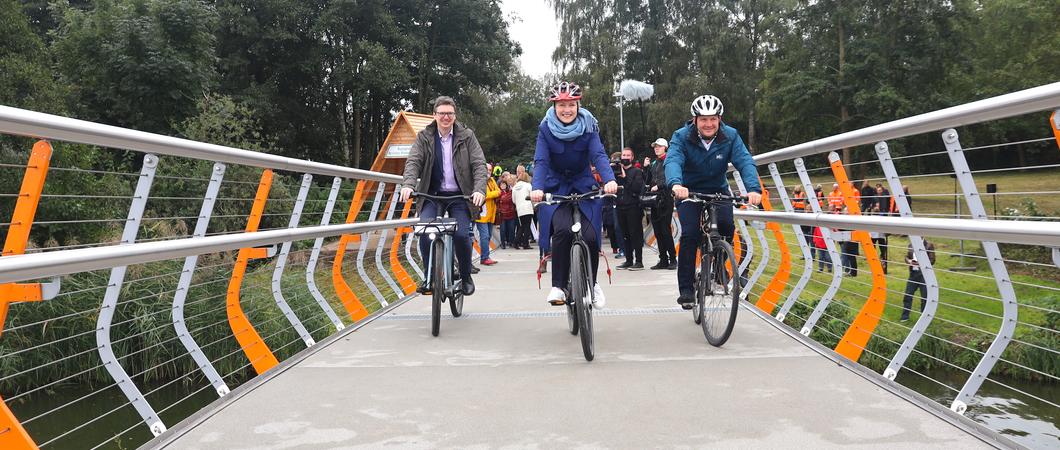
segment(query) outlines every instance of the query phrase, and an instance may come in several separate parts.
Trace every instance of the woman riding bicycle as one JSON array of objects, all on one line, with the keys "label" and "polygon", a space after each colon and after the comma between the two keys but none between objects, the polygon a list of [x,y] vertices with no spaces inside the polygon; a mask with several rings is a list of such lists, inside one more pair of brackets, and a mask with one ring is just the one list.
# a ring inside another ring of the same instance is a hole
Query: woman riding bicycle
[{"label": "woman riding bicycle", "polygon": [[[553,86],[548,101],[555,103],[547,112],[539,127],[534,162],[535,170],[532,184],[531,201],[540,202],[546,193],[561,195],[581,194],[594,190],[598,185],[590,168],[595,167],[604,184],[604,192],[610,194],[617,192],[618,187],[606,153],[600,140],[598,122],[589,111],[579,106],[582,90],[578,85],[564,81]],[[545,252],[551,252],[553,261],[552,284],[547,300],[551,303],[565,301],[563,288],[567,287],[570,268],[570,249],[573,238],[571,227],[574,222],[570,206],[543,205],[539,211],[540,235],[539,244]],[[582,228],[581,234],[589,247],[593,288],[594,306],[602,308],[606,300],[596,278],[599,260],[602,207],[601,201],[597,199],[580,202],[581,219],[592,225]]]}]

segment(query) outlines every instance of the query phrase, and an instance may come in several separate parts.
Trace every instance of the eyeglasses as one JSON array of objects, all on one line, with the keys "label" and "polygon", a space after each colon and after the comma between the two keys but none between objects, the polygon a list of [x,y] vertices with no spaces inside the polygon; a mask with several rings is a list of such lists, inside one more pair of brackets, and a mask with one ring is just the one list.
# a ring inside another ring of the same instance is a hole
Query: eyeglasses
[{"label": "eyeglasses", "polygon": [[434,115],[442,117],[455,117],[456,112],[435,112]]}]

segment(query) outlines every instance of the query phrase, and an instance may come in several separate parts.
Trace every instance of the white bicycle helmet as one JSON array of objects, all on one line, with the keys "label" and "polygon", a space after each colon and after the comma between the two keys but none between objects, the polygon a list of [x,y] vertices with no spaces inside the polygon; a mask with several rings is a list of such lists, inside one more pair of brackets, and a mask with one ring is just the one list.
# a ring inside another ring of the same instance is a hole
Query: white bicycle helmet
[{"label": "white bicycle helmet", "polygon": [[712,95],[702,95],[693,100],[690,109],[691,114],[693,117],[700,116],[709,116],[713,115],[722,116],[724,109],[724,107],[720,99]]}]

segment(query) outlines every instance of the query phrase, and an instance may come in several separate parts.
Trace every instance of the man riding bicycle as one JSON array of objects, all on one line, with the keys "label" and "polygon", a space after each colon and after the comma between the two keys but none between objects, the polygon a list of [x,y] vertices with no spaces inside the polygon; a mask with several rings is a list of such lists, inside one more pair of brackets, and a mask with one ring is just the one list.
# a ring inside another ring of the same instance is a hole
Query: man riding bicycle
[{"label": "man riding bicycle", "polygon": [[[471,243],[469,236],[472,213],[478,214],[477,208],[484,203],[488,174],[483,151],[473,131],[462,124],[456,122],[456,103],[451,97],[441,96],[434,101],[434,121],[419,132],[407,158],[401,190],[401,201],[408,201],[414,191],[441,196],[471,196],[471,201],[457,200],[438,202],[418,200],[419,216],[421,220],[431,220],[448,212],[458,225],[453,238],[454,248],[458,261],[462,283],[461,290],[466,297],[472,295],[476,289],[471,278]],[[430,238],[424,235],[419,238],[420,253],[426,266],[430,252]],[[426,282],[416,290],[424,294],[429,292]],[[431,269],[425,266],[425,274]]]},{"label": "man riding bicycle", "polygon": [[[554,103],[539,126],[534,162],[535,168],[530,199],[540,203],[546,192],[560,195],[583,194],[598,187],[590,167],[595,167],[604,184],[604,192],[610,194],[617,192],[617,184],[606,153],[601,142],[597,120],[589,111],[578,106],[583,92],[579,85],[563,81],[553,87],[548,100]],[[561,304],[565,299],[564,289],[567,285],[570,269],[570,255],[573,236],[571,229],[574,220],[570,208],[544,205],[539,209],[540,237],[539,242],[543,250],[552,254],[552,286],[547,301]],[[581,234],[589,247],[594,306],[601,307],[605,304],[604,296],[599,284],[595,282],[599,259],[602,218],[602,203],[597,199],[580,203],[579,212],[591,226],[581,228]]]},{"label": "man riding bicycle", "polygon": [[[722,122],[723,105],[720,99],[711,95],[703,95],[693,100],[690,108],[692,119],[673,133],[664,167],[667,185],[672,189],[675,199],[679,201],[677,208],[681,227],[680,248],[678,254],[678,281],[679,295],[677,302],[686,310],[695,306],[694,282],[695,278],[696,254],[703,238],[700,225],[703,203],[681,201],[689,197],[689,192],[730,195],[726,174],[730,163],[740,172],[747,189],[748,202],[757,206],[761,201],[761,188],[753,158],[736,130]],[[731,243],[735,230],[732,207],[717,208],[718,232]]]}]

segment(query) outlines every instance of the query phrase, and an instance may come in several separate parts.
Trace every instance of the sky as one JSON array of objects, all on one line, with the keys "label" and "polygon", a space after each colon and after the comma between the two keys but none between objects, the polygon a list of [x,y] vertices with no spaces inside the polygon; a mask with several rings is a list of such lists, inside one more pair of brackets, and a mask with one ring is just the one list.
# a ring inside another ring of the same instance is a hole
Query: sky
[{"label": "sky", "polygon": [[524,73],[534,77],[539,77],[554,70],[551,60],[552,52],[558,44],[559,38],[559,25],[550,6],[546,4],[545,0],[502,0],[501,7],[503,12],[510,25],[509,29],[510,37],[521,46],[523,53],[520,59],[520,65]]}]

